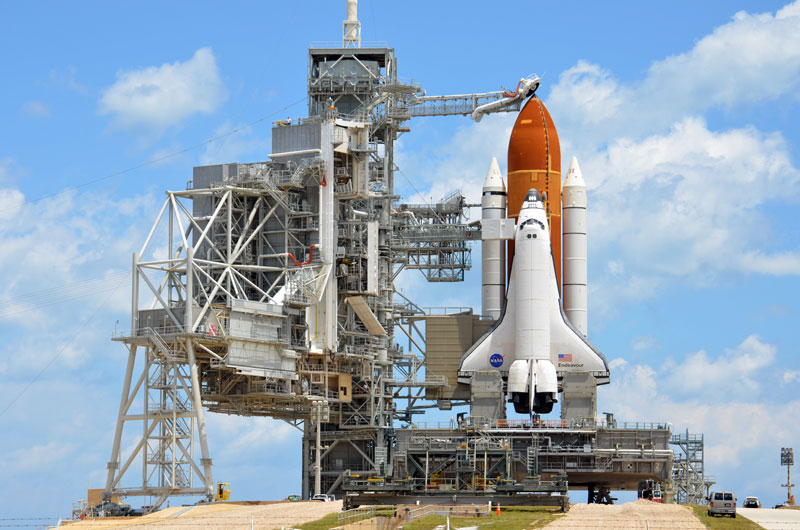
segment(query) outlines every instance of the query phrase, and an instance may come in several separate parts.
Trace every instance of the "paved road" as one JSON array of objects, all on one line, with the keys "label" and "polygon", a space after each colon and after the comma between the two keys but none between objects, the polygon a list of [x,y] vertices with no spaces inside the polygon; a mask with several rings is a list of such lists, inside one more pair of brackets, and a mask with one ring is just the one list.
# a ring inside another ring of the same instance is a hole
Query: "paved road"
[{"label": "paved road", "polygon": [[745,516],[768,530],[800,530],[800,510],[788,509],[775,509],[737,508],[737,516]]},{"label": "paved road", "polygon": [[619,505],[573,504],[567,514],[546,526],[544,530],[596,530],[600,529],[615,530],[706,530],[705,526],[698,520],[688,508],[679,505],[654,503],[650,501],[640,500]]}]

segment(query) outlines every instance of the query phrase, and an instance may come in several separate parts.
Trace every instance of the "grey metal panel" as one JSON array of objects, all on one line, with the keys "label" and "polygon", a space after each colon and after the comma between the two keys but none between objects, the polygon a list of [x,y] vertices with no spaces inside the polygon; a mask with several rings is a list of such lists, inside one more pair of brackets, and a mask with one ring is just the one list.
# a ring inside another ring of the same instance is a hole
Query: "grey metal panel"
[{"label": "grey metal panel", "polygon": [[[151,310],[143,310],[139,311],[138,321],[139,323],[139,330],[150,328],[157,330],[174,327],[175,325],[165,309],[153,309]],[[182,319],[182,314],[175,314],[180,319]]]},{"label": "grey metal panel", "polygon": [[[177,326],[168,313],[166,309],[160,308],[155,309],[140,310],[138,320],[138,330],[134,331],[141,331],[150,328],[160,333],[168,333],[176,331]],[[178,303],[171,307],[172,313],[180,324],[183,325],[185,314],[184,304]],[[200,312],[200,307],[194,302],[192,312],[194,319]]]},{"label": "grey metal panel", "polygon": [[287,376],[294,373],[294,363],[292,359],[284,359],[281,354],[282,348],[274,344],[252,341],[247,341],[232,339],[229,342],[229,347],[227,361],[228,366],[234,367],[261,368],[287,372]]},{"label": "grey metal panel", "polygon": [[280,126],[272,128],[272,153],[280,153],[306,150],[309,149],[319,149],[321,146],[321,123],[315,122],[311,122],[288,126]]},{"label": "grey metal panel", "polygon": [[244,300],[232,300],[229,318],[229,336],[233,339],[248,339],[272,343],[284,343],[288,341],[287,323],[280,306],[276,305]]},{"label": "grey metal panel", "polygon": [[579,420],[583,419],[592,420],[596,417],[597,385],[595,378],[589,372],[568,372],[564,374],[562,382],[563,387],[562,396],[562,411],[561,418],[565,420]]},{"label": "grey metal panel", "polygon": [[426,395],[427,399],[469,399],[469,389],[464,392],[458,392],[457,375],[462,355],[472,344],[472,328],[473,316],[471,311],[459,314],[430,316],[426,318],[426,374],[446,377],[448,382],[446,387],[438,389],[428,389]]},{"label": "grey metal panel", "polygon": [[376,77],[380,74],[380,64],[376,61],[368,61],[370,60],[359,61],[352,59],[345,59],[330,63],[324,62],[319,63],[319,77],[328,76],[332,77],[343,78],[345,82],[352,79],[354,81],[363,78],[369,79]]},{"label": "grey metal panel", "polygon": [[505,396],[503,390],[503,386],[502,377],[499,371],[478,371],[472,377],[470,386],[471,390],[470,405],[470,415],[473,419],[478,418],[484,418],[488,420],[504,419],[506,417],[505,410]]}]

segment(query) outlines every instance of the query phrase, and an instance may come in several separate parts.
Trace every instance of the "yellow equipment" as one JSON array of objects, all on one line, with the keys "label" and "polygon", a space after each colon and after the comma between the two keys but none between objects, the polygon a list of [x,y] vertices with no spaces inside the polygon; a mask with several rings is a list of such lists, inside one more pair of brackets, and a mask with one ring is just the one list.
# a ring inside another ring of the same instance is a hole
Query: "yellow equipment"
[{"label": "yellow equipment", "polygon": [[217,483],[216,491],[214,500],[217,501],[230,500],[230,493],[231,489],[230,487],[230,483],[223,483],[219,482],[221,483]]}]

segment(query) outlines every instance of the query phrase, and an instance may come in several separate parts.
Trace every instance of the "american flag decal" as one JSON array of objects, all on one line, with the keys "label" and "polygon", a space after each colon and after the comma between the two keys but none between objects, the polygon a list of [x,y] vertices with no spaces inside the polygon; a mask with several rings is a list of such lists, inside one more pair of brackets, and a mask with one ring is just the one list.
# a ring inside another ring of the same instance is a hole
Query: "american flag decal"
[{"label": "american flag decal", "polygon": [[558,354],[558,361],[561,362],[572,362],[572,354]]}]

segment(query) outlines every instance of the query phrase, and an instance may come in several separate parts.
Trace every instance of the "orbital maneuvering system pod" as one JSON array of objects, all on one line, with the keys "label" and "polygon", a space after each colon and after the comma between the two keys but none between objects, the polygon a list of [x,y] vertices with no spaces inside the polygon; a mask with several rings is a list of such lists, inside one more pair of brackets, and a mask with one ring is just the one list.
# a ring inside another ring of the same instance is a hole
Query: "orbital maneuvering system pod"
[{"label": "orbital maneuvering system pod", "polygon": [[[550,413],[558,400],[559,382],[567,372],[581,372],[592,375],[597,385],[609,383],[609,370],[605,357],[586,338],[586,211],[585,188],[576,159],[572,161],[565,189],[564,225],[571,234],[565,234],[564,285],[572,298],[567,305],[578,322],[571,322],[562,309],[560,283],[561,211],[560,152],[554,165],[553,157],[559,146],[555,128],[542,103],[534,95],[522,111],[512,132],[509,150],[509,175],[508,198],[497,163],[493,160],[483,188],[482,236],[483,240],[483,314],[496,322],[462,357],[458,373],[459,383],[469,383],[471,375],[481,371],[499,371],[507,381],[507,397],[517,413]],[[503,293],[505,250],[502,240],[508,240],[510,270],[506,289]],[[527,116],[539,117],[539,127],[543,129],[537,144],[536,127]],[[522,185],[531,185],[523,195],[518,188]],[[499,213],[508,204],[508,212]]]}]

